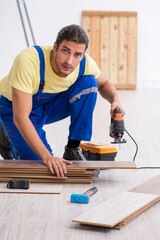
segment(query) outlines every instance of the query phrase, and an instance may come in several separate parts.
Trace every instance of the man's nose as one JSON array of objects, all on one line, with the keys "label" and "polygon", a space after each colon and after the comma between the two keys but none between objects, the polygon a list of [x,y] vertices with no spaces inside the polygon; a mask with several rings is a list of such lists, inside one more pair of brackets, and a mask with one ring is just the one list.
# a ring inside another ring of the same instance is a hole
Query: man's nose
[{"label": "man's nose", "polygon": [[67,59],[67,63],[70,65],[72,65],[74,61],[74,56],[70,54]]}]

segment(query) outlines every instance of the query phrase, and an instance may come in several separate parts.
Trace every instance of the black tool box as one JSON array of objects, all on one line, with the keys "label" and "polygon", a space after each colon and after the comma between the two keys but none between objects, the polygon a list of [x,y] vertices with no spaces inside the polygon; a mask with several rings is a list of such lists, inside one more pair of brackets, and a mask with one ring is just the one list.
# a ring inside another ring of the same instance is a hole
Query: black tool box
[{"label": "black tool box", "polygon": [[114,147],[107,144],[101,144],[90,142],[81,142],[80,146],[84,155],[85,156],[87,160],[91,160],[95,161],[99,160],[106,161],[114,161],[117,153],[117,149]]}]

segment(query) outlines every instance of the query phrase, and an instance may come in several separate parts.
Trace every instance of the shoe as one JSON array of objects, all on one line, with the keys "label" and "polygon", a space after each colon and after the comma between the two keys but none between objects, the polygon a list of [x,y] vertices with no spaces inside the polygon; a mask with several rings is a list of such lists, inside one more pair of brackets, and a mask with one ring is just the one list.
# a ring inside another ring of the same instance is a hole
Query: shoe
[{"label": "shoe", "polygon": [[4,131],[0,122],[0,155],[5,159],[13,159],[13,156],[11,150],[11,146],[9,140]]},{"label": "shoe", "polygon": [[65,151],[63,155],[63,158],[67,160],[73,160],[82,161],[87,160],[84,155],[81,148],[79,147],[77,148],[65,148]]}]

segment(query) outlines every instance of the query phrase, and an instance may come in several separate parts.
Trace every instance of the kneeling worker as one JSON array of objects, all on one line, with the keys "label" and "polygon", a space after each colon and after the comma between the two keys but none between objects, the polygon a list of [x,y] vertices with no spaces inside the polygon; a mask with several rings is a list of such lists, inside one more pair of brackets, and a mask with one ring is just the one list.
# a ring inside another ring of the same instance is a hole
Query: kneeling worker
[{"label": "kneeling worker", "polygon": [[[79,25],[70,25],[61,29],[58,34],[53,46],[35,46],[27,48],[17,55],[10,70],[8,75],[0,81],[0,122],[3,128],[0,128],[1,132],[3,130],[10,143],[12,154],[14,159],[37,160],[42,160],[52,173],[55,172],[57,176],[63,177],[66,172],[66,164],[72,164],[71,160],[84,160],[85,158],[79,146],[81,140],[88,141],[91,139],[92,131],[92,119],[98,91],[104,99],[110,102],[111,106],[111,115],[117,106],[123,111],[122,107],[114,86],[110,83],[99,69],[94,61],[86,52],[88,45],[88,38],[84,30]],[[54,156],[51,148],[46,138],[46,134],[43,128],[44,125],[59,121],[70,116],[70,121],[68,141],[64,153],[63,158]],[[1,145],[0,151],[7,151]],[[1,152],[2,157],[6,152]]]}]

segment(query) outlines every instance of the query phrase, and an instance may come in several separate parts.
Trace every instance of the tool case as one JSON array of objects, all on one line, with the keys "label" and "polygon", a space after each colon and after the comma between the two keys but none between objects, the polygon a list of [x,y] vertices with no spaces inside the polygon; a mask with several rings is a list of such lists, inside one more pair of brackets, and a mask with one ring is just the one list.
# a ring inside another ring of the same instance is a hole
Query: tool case
[{"label": "tool case", "polygon": [[114,147],[107,144],[102,144],[90,142],[81,142],[80,146],[81,148],[83,153],[87,160],[98,161],[96,160],[109,161],[114,161],[117,153],[117,149]]}]

